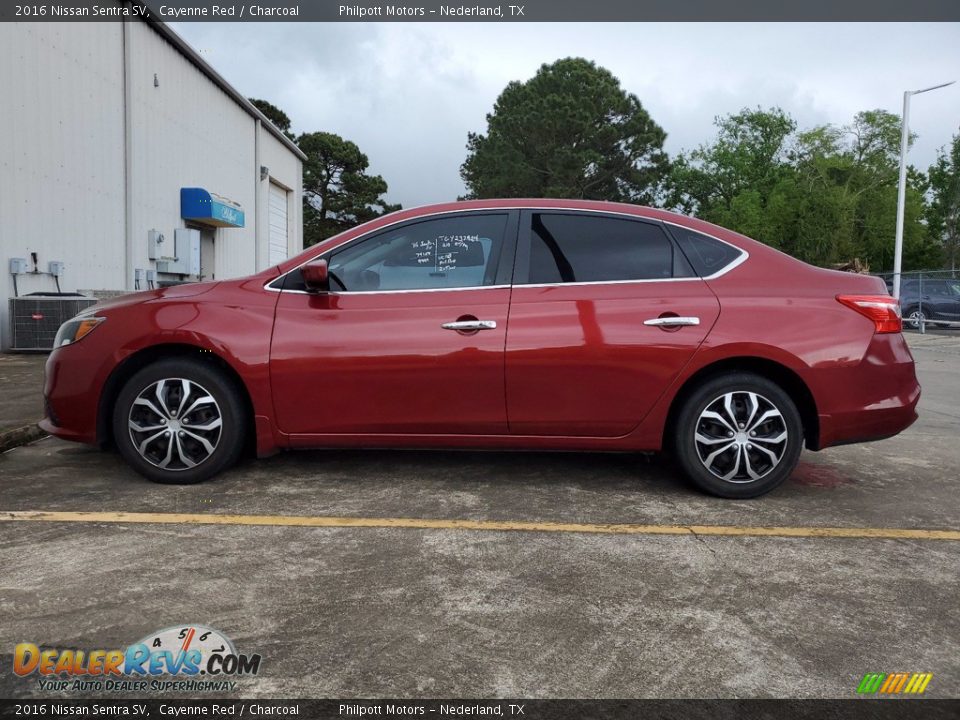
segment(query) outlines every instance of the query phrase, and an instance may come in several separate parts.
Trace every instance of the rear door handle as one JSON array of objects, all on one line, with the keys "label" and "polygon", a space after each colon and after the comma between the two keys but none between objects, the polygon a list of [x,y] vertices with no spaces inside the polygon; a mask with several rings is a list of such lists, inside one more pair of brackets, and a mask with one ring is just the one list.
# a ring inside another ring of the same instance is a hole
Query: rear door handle
[{"label": "rear door handle", "polygon": [[442,324],[443,329],[459,331],[461,332],[468,331],[489,330],[496,329],[497,325],[496,321],[490,320],[472,320],[468,321],[455,321]]},{"label": "rear door handle", "polygon": [[667,317],[659,317],[645,320],[643,324],[649,326],[696,326],[700,324],[700,317],[684,316],[669,316]]}]

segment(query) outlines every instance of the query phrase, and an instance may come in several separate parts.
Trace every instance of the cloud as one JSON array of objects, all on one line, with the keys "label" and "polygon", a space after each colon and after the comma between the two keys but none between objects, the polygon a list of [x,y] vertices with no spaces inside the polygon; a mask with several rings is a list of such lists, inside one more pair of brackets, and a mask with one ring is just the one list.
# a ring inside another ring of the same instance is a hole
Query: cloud
[{"label": "cloud", "polygon": [[[390,185],[389,200],[410,206],[453,199],[463,191],[458,169],[464,159],[467,132],[485,130],[485,119],[506,82],[531,78],[540,64],[569,56],[584,56],[611,70],[668,133],[667,148],[671,155],[707,141],[713,136],[713,118],[744,108],[780,106],[792,114],[802,128],[824,123],[847,124],[859,110],[881,108],[900,114],[903,91],[960,78],[960,24],[940,23],[643,24],[353,23],[245,24],[179,23],[174,28],[243,94],[267,99],[288,112],[296,131],[328,130],[355,141],[370,158],[372,171],[382,174]],[[920,135],[908,159],[925,169],[960,126],[960,85],[912,99],[910,128]]]}]

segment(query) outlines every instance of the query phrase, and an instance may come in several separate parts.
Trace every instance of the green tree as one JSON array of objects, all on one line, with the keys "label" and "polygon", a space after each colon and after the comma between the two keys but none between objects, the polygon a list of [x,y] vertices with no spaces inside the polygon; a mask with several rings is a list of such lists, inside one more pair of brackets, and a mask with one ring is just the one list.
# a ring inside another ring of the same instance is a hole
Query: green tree
[{"label": "green tree", "polygon": [[958,256],[960,252],[960,134],[954,136],[948,148],[941,149],[934,165],[930,167],[928,172],[930,196],[931,200],[927,211],[926,218],[931,238],[941,245],[946,260],[952,270],[956,271]]},{"label": "green tree", "polygon": [[308,156],[303,165],[303,231],[305,247],[315,244],[344,230],[383,214],[400,209],[400,204],[388,204],[382,196],[387,192],[387,184],[381,176],[366,174],[370,162],[355,144],[335,134],[323,132],[302,133],[298,138],[290,130],[292,121],[285,112],[265,99],[249,98],[250,102]]},{"label": "green tree", "polygon": [[766,111],[759,109],[749,109],[715,120],[718,131],[716,140],[676,159],[667,183],[668,204],[690,213],[696,212],[700,217],[778,246],[784,237],[783,224],[789,221],[790,198],[796,193],[795,181],[786,162],[789,138],[796,128],[795,122],[782,110],[775,108]]},{"label": "green tree", "polygon": [[[826,125],[798,132],[794,121],[781,109],[747,110],[717,119],[718,135],[712,142],[677,158],[667,185],[670,205],[756,238],[808,262],[824,265],[862,258],[876,271],[892,268],[900,133],[900,118],[880,109],[858,113],[851,124],[841,127]],[[930,240],[923,222],[925,176],[911,169],[906,196],[904,244],[904,268],[928,267],[935,263],[936,247]]]},{"label": "green tree", "polygon": [[[879,109],[857,113],[852,124],[844,128],[844,133],[849,139],[849,149],[857,166],[867,166],[881,170],[888,170],[898,167],[901,136],[900,116]],[[916,135],[911,133],[910,144],[916,139]]]},{"label": "green tree", "polygon": [[625,92],[614,74],[583,58],[569,58],[542,65],[534,77],[525,82],[510,81],[495,103],[493,112],[487,115],[488,132],[468,134],[468,155],[460,170],[470,198],[511,197],[561,197],[651,203],[657,187],[669,168],[668,158],[662,147],[667,134],[654,122],[635,95]]},{"label": "green tree", "polygon": [[304,246],[312,245],[353,226],[389,212],[400,209],[400,205],[389,204],[382,196],[389,189],[382,176],[366,174],[369,164],[367,156],[360,151],[357,145],[335,134],[322,132],[300,134],[296,143],[307,156],[303,166],[304,198]]},{"label": "green tree", "polygon": [[291,121],[285,112],[268,101],[261,99],[249,98],[249,101],[259,110],[280,130],[291,140],[295,140],[294,134],[290,131],[291,125]]},{"label": "green tree", "polygon": [[[822,159],[830,172],[821,175],[820,191],[839,193],[849,214],[844,219],[848,224],[835,248],[835,256],[831,261],[848,260],[852,257],[864,258],[875,271],[892,269],[896,220],[897,192],[901,126],[899,116],[883,110],[871,110],[858,113],[852,123],[839,130],[833,152]],[[937,265],[936,253],[923,223],[925,176],[910,168],[905,196],[904,251],[904,268],[909,269]],[[917,138],[911,135],[910,143]]]}]

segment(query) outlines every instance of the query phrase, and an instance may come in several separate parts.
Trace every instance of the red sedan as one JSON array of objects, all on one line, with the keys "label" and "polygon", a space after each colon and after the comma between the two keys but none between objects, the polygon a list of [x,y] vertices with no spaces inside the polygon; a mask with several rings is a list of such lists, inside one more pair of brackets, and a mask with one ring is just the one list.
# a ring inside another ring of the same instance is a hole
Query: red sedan
[{"label": "red sedan", "polygon": [[737,233],[691,218],[644,207],[587,201],[515,200],[453,203],[394,213],[349,230],[257,275],[235,280],[185,285],[127,295],[96,306],[62,326],[46,367],[44,429],[61,438],[115,447],[134,468],[154,482],[201,482],[233,464],[248,443],[260,457],[289,448],[386,447],[656,451],[669,448],[692,483],[708,493],[731,498],[755,497],[781,484],[795,468],[802,446],[814,449],[893,436],[914,422],[920,392],[910,351],[901,333],[900,309],[879,278],[815,268]]}]

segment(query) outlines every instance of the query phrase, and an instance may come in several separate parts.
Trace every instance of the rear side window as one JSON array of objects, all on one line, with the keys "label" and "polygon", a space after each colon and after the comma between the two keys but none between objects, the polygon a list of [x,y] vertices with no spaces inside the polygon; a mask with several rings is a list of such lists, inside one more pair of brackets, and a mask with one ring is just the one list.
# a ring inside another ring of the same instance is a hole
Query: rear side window
[{"label": "rear side window", "polygon": [[689,269],[663,230],[654,224],[637,221],[599,216],[533,213],[531,221],[529,267],[526,282],[530,284],[541,284],[662,279],[689,275]]},{"label": "rear side window", "polygon": [[925,279],[921,281],[902,281],[901,286],[901,295],[911,295],[915,296],[920,295],[949,295],[949,290],[944,281]]},{"label": "rear side window", "polygon": [[932,281],[929,286],[928,293],[940,296],[948,296],[950,295],[948,287],[945,281]]},{"label": "rear side window", "polygon": [[681,249],[697,274],[702,277],[708,277],[719,272],[733,263],[742,255],[743,251],[731,245],[716,239],[688,229],[672,225],[669,229],[677,241]]}]

